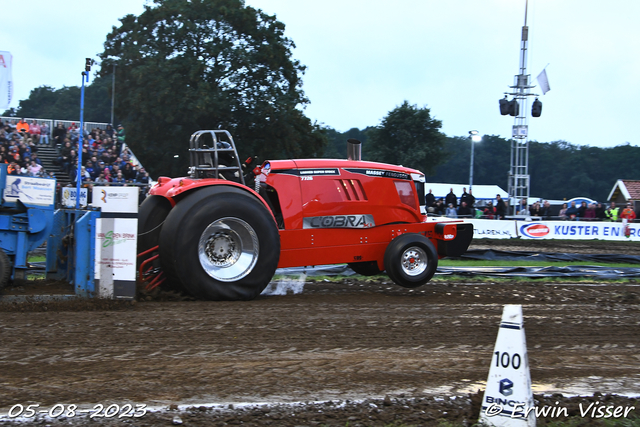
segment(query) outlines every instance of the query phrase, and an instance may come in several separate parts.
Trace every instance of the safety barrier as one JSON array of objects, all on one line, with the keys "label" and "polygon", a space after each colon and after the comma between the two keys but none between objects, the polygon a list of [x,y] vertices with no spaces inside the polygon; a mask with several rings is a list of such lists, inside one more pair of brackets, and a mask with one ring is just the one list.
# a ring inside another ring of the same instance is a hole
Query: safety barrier
[{"label": "safety barrier", "polygon": [[468,219],[464,221],[474,225],[474,238],[505,239],[519,238],[524,239],[550,239],[583,240],[640,241],[640,224],[635,223],[629,224],[618,222],[594,222],[572,221],[536,221]]}]

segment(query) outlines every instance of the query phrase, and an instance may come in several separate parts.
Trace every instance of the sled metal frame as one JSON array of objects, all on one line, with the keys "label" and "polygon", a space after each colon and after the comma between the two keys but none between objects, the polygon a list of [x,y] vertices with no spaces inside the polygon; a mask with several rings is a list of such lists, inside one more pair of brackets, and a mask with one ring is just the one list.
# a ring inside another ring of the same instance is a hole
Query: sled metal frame
[{"label": "sled metal frame", "polygon": [[66,280],[73,285],[76,296],[89,298],[97,296],[95,285],[95,253],[96,221],[100,216],[100,211],[94,210],[59,209],[54,214],[54,224],[53,231],[47,240],[46,269],[48,279]]}]

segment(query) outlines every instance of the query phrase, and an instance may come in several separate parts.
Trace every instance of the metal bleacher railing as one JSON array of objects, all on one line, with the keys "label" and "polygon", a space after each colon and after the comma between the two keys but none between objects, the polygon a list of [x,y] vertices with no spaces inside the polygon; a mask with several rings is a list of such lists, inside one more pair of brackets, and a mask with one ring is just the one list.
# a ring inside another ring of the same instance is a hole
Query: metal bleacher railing
[{"label": "metal bleacher railing", "polygon": [[[51,137],[53,130],[57,125],[58,123],[62,123],[65,128],[69,128],[72,123],[79,125],[79,120],[58,120],[48,119],[34,118],[24,117],[24,119],[28,124],[35,120],[39,125],[47,124],[49,128],[49,137]],[[109,123],[93,122],[84,122],[84,130],[87,131],[98,128],[99,129],[106,129]],[[21,118],[14,117],[0,116],[1,120],[6,123],[7,122],[15,126]]]}]

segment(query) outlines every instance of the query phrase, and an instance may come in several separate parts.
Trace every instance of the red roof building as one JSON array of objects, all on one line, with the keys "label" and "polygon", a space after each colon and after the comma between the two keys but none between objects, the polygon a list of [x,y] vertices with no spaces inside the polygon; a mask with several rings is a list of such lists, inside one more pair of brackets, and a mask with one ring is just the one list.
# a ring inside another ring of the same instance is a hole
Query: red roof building
[{"label": "red roof building", "polygon": [[608,202],[614,201],[619,206],[623,206],[631,201],[635,207],[636,202],[640,202],[640,180],[617,180],[617,181],[610,193],[608,197]]}]

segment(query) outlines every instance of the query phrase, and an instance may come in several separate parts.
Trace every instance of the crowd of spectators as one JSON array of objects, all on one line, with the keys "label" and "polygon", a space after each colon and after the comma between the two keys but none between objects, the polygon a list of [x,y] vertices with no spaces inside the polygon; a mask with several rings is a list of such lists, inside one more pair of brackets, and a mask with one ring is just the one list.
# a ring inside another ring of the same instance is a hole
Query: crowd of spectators
[{"label": "crowd of spectators", "polygon": [[[22,118],[18,121],[2,123],[0,134],[0,162],[9,163],[9,173],[13,174],[42,177],[48,176],[55,177],[55,173],[46,171],[37,155],[38,147],[45,145],[57,147],[57,157],[55,162],[69,178],[74,186],[77,180],[78,155],[80,148],[80,130],[75,122],[66,127],[59,121],[54,129],[50,130],[47,123],[34,120],[29,124]],[[110,124],[104,129],[95,128],[82,134],[82,157],[81,174],[82,184],[111,185],[122,185],[133,184],[143,186],[149,184],[150,177],[144,168],[132,161],[133,157],[125,142],[126,137],[124,127],[120,124],[116,131]]]},{"label": "crowd of spectators", "polygon": [[[5,123],[0,120],[0,163],[7,163],[7,173],[11,175],[16,175],[40,177],[50,176],[52,174],[46,171],[41,160],[38,156],[38,148],[43,140],[41,137],[42,127],[34,120],[31,126],[22,119],[16,123]],[[48,128],[46,125],[44,131],[48,133]]]},{"label": "crowd of spectators", "polygon": [[584,200],[579,207],[573,200],[569,207],[565,202],[558,214],[559,219],[579,221],[607,221],[616,222],[625,219],[632,223],[636,218],[632,203],[628,203],[623,209],[618,208],[613,200],[608,207],[601,203],[594,203],[588,204]]},{"label": "crowd of spectators", "polygon": [[[111,185],[139,184],[148,185],[151,178],[144,168],[132,162],[132,154],[129,149],[125,148],[125,132],[123,126],[119,125],[116,131],[109,124],[106,129],[95,128],[83,135],[81,177],[83,184]],[[52,134],[52,138],[59,150],[59,155],[56,162],[70,178],[75,185],[77,177],[79,138],[80,131],[74,122],[67,129],[59,122]]]},{"label": "crowd of spectators", "polygon": [[473,195],[471,189],[468,193],[463,186],[463,193],[459,200],[452,187],[445,198],[436,199],[430,189],[425,198],[427,213],[432,216],[444,216],[452,218],[474,218],[503,219],[507,215],[508,209],[508,202],[502,199],[499,193],[496,197],[496,201],[495,205],[491,200],[487,205],[481,208],[476,206],[476,199]]},{"label": "crowd of spectators", "polygon": [[[578,207],[574,200],[569,205],[565,202],[559,211],[547,201],[540,202],[536,201],[529,205],[525,198],[519,202],[516,211],[516,216],[553,220],[588,221],[621,221],[625,219],[631,223],[637,218],[632,203],[628,203],[623,209],[618,208],[613,200],[608,206],[602,203],[588,203],[584,200]],[[454,218],[504,219],[508,216],[510,211],[508,201],[502,199],[499,193],[494,201],[489,201],[481,207],[476,205],[476,200],[471,191],[467,192],[465,187],[459,200],[452,187],[445,198],[436,199],[430,189],[426,196],[426,205],[428,216],[443,216]]]}]

